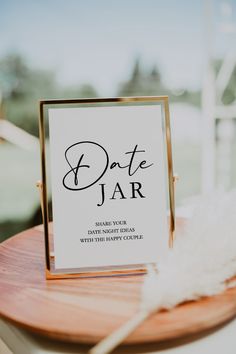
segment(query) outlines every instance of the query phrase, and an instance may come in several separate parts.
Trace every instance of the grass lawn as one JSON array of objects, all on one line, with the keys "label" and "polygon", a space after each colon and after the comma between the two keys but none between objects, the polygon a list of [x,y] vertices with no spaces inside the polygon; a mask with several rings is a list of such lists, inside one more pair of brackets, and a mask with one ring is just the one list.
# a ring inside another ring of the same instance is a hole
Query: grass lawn
[{"label": "grass lawn", "polygon": [[39,197],[35,182],[40,178],[40,158],[39,151],[33,152],[24,150],[8,143],[1,143],[0,146],[0,222],[0,240],[2,240],[25,227],[25,225],[39,205]]},{"label": "grass lawn", "polygon": [[13,145],[6,143],[2,143],[0,146],[0,159],[1,163],[0,184],[0,197],[1,195],[0,204],[0,222],[2,222],[11,219],[23,219],[29,216],[32,211],[37,207],[39,198],[36,186],[36,182],[40,177],[40,160],[39,151],[33,152],[23,150]]}]

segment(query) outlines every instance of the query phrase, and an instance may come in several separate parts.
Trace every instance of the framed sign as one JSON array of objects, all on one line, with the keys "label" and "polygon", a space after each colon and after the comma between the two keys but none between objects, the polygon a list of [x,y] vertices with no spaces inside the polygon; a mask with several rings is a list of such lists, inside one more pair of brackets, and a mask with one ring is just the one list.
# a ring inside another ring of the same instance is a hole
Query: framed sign
[{"label": "framed sign", "polygon": [[[40,132],[42,175],[42,209],[45,237],[46,265],[46,274],[48,279],[78,276],[111,275],[144,271],[147,264],[158,262],[159,257],[163,256],[173,242],[174,222],[174,191],[168,97],[136,97],[62,100],[45,100],[40,102]],[[53,234],[49,232],[49,202],[48,189],[52,198]]]}]

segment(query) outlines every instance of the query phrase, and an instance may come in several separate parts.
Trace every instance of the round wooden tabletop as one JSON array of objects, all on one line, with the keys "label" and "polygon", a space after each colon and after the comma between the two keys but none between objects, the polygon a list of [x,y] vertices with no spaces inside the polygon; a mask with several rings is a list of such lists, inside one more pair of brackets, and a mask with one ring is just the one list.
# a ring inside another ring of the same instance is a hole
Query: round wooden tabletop
[{"label": "round wooden tabletop", "polygon": [[[139,294],[143,279],[141,275],[123,277],[70,279],[56,280],[45,280],[43,229],[39,226],[23,232],[7,240],[0,245],[0,315],[4,318],[31,331],[50,337],[73,342],[94,343],[105,337],[136,313],[139,303]],[[168,312],[164,311],[157,313],[149,318],[141,325],[126,339],[125,343],[143,343],[167,340],[201,332],[216,326],[234,317],[236,313],[236,287],[220,295],[195,302],[186,303]]]}]

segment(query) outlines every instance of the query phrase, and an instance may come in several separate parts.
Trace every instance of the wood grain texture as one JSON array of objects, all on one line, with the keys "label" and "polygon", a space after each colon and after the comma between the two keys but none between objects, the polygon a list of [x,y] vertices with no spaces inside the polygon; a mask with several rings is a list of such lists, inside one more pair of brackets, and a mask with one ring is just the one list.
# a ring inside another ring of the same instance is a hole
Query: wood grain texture
[{"label": "wood grain texture", "polygon": [[[43,234],[42,227],[36,227],[19,234],[0,244],[0,315],[16,324],[34,332],[50,337],[73,342],[90,343],[95,343],[109,334],[133,315],[137,310],[139,302],[139,294],[144,276],[129,276],[125,277],[49,280],[45,279]],[[236,287],[220,295],[195,302],[186,303],[169,312],[163,311],[152,316],[147,320],[126,339],[125,344],[144,343],[174,339],[208,330],[234,317],[236,313]]]}]

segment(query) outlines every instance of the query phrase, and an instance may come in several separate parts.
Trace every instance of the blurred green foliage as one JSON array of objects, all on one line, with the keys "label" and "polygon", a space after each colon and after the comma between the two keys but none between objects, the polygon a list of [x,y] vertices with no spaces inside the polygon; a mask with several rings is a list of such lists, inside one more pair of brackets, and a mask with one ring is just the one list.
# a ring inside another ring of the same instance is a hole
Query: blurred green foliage
[{"label": "blurred green foliage", "polygon": [[[236,101],[236,65],[235,65],[226,88],[223,93],[221,100],[224,105],[228,105],[234,103],[232,102]],[[216,75],[218,74],[222,65],[222,60],[220,59],[214,61],[214,70]]]},{"label": "blurred green foliage", "polygon": [[[23,57],[17,54],[11,54],[0,59],[0,93],[3,97],[5,118],[33,135],[38,136],[38,99],[98,97],[98,93],[94,87],[89,84],[81,84],[71,87],[61,87],[57,82],[55,72],[32,68]],[[40,176],[39,166],[40,168],[39,153],[24,151],[17,147],[3,142],[0,146],[0,155],[1,165],[5,166],[0,175],[0,240],[1,240],[41,221],[39,209],[39,197],[34,183]],[[200,107],[200,91],[192,92],[184,88],[177,91],[170,90],[163,82],[160,70],[155,65],[148,70],[143,68],[138,58],[134,63],[130,77],[117,88],[117,96],[154,95],[168,95],[171,103],[176,102],[183,102]],[[174,144],[173,151],[176,171],[182,176],[177,188],[177,201],[194,194],[200,193],[201,153],[200,145],[189,144],[187,148],[184,144]],[[229,104],[236,100],[236,68],[235,68],[222,98],[223,104]],[[214,62],[216,74],[223,61],[219,60]],[[236,179],[236,167],[233,163],[234,182]],[[232,149],[236,153],[236,144]]]},{"label": "blurred green foliage", "polygon": [[135,96],[142,95],[146,96],[153,95],[165,95],[169,96],[170,102],[184,102],[198,106],[200,106],[200,91],[193,92],[185,89],[181,89],[173,91],[166,87],[163,83],[162,77],[160,72],[158,68],[154,65],[151,69],[147,71],[143,69],[140,63],[140,59],[136,59],[130,78],[125,82],[120,85],[117,96]]},{"label": "blurred green foliage", "polygon": [[70,87],[66,88],[60,87],[57,83],[55,73],[44,70],[34,69],[29,66],[24,58],[17,54],[10,54],[2,59],[0,62],[0,91],[3,97],[5,106],[4,106],[6,118],[21,128],[38,137],[38,101],[41,99],[71,98],[96,97],[98,92],[89,84],[83,84],[77,87]]},{"label": "blurred green foliage", "polygon": [[[92,85],[88,84],[83,84],[72,87],[61,87],[56,80],[56,76],[54,72],[32,68],[23,57],[17,54],[10,54],[0,60],[0,92],[3,96],[5,107],[5,114],[7,119],[33,135],[38,136],[38,100],[42,99],[98,97],[98,93]],[[163,84],[160,72],[155,65],[148,73],[141,67],[139,58],[135,62],[129,79],[120,85],[117,91],[117,96],[154,95],[168,95],[171,102],[186,102],[200,106],[200,92],[192,92],[184,89],[173,92]]]}]

